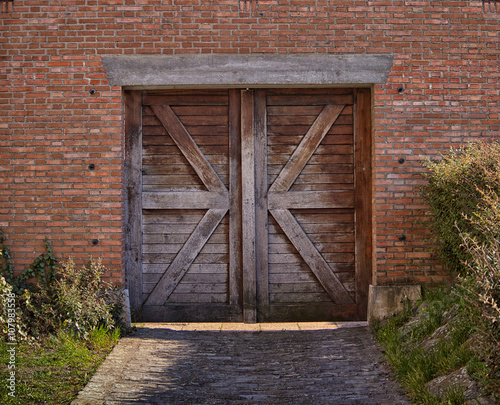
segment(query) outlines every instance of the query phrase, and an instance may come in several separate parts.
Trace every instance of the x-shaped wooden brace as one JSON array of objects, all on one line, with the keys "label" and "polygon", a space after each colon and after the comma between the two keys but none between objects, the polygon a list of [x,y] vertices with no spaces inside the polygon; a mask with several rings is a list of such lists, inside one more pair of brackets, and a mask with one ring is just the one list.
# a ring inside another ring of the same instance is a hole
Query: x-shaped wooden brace
[{"label": "x-shaped wooden brace", "polygon": [[174,112],[169,106],[151,106],[153,111],[209,191],[155,192],[143,192],[143,209],[208,209],[202,219],[161,277],[143,305],[163,305],[174,290],[219,224],[229,209],[229,192],[191,136]]},{"label": "x-shaped wooden brace", "polygon": [[311,208],[352,208],[354,204],[354,193],[350,191],[311,191],[289,192],[290,188],[318,147],[333,124],[344,109],[344,105],[327,105],[316,119],[268,191],[268,208],[272,215],[280,226],[285,234],[298,251],[306,263],[335,303],[342,304],[353,303],[354,301],[328,263],[316,248],[289,210],[296,208],[306,209]]}]

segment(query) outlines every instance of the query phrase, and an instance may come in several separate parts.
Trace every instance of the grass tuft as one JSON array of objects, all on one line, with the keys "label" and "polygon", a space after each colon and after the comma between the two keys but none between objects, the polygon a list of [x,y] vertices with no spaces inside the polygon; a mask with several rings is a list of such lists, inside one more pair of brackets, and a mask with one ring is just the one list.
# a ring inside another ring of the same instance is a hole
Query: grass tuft
[{"label": "grass tuft", "polygon": [[455,291],[454,287],[446,287],[435,291],[426,292],[423,299],[414,307],[407,305],[403,313],[392,317],[382,324],[374,325],[374,333],[384,350],[385,356],[392,368],[396,378],[404,387],[415,404],[465,404],[464,388],[458,385],[453,387],[440,397],[431,394],[426,386],[428,382],[438,377],[446,375],[465,366],[470,376],[478,381],[480,386],[486,387],[491,386],[491,371],[482,354],[476,338],[479,328],[479,314]]},{"label": "grass tuft", "polygon": [[[118,330],[108,331],[103,328],[93,329],[88,339],[84,340],[66,332],[60,332],[56,335],[50,335],[45,337],[37,343],[21,342],[16,346],[16,390],[14,399],[9,396],[5,384],[0,384],[0,404],[68,404],[75,399],[78,393],[86,384],[97,368],[118,341],[120,334]],[[0,345],[0,362],[2,366],[0,370],[0,381],[7,381],[8,371],[6,364],[8,363],[7,343],[2,341]]]}]

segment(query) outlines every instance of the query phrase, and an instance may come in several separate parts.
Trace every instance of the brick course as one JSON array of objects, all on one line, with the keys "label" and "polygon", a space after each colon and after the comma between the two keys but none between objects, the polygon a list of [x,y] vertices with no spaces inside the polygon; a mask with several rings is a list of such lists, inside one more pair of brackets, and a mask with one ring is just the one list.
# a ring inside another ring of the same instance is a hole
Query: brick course
[{"label": "brick course", "polygon": [[[109,86],[101,61],[103,54],[266,53],[386,53],[395,55],[395,62],[387,83],[374,86],[373,214],[374,246],[373,268],[377,283],[437,282],[447,278],[447,274],[433,258],[428,248],[428,228],[424,225],[425,208],[416,188],[421,183],[422,159],[436,157],[448,149],[472,141],[497,137],[500,129],[500,56],[499,13],[485,12],[481,1],[467,0],[348,0],[259,0],[240,4],[239,0],[14,0],[12,12],[0,14],[0,227],[5,231],[19,270],[41,252],[45,236],[50,240],[57,254],[84,260],[90,255],[102,256],[110,271],[109,280],[124,283],[124,169],[122,88]],[[99,245],[93,246],[92,239],[99,239]]]}]

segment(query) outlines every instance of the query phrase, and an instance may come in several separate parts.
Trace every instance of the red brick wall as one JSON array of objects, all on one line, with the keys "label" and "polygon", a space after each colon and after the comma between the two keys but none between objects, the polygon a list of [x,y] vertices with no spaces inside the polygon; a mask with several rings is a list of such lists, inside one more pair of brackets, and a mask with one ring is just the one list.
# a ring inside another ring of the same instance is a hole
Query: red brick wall
[{"label": "red brick wall", "polygon": [[[433,157],[455,145],[498,136],[500,128],[500,47],[500,14],[484,13],[481,1],[469,0],[357,0],[260,0],[251,12],[241,12],[237,0],[16,0],[12,13],[0,15],[0,226],[5,231],[19,270],[42,250],[45,236],[51,241],[56,254],[85,259],[90,254],[103,257],[114,281],[123,282],[124,250],[123,220],[124,216],[123,125],[121,88],[109,86],[101,61],[102,54],[261,53],[387,53],[395,55],[395,63],[387,83],[374,87],[374,268],[379,283],[440,281],[447,275],[432,258],[425,241],[428,231],[421,223],[424,208],[415,188],[421,183],[421,162],[424,157]],[[92,245],[92,239],[99,239],[99,245]],[[397,163],[400,157],[406,158],[404,164]],[[405,89],[400,95],[396,89],[401,86]]]}]

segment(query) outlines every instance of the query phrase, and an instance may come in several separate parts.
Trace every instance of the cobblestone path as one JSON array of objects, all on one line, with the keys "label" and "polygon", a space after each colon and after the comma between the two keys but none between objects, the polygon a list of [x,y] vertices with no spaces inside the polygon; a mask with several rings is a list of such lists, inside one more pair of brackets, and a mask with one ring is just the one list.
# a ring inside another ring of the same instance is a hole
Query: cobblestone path
[{"label": "cobblestone path", "polygon": [[221,325],[214,331],[206,331],[207,327],[190,328],[198,331],[187,330],[186,326],[160,326],[151,324],[140,328],[132,335],[122,338],[85,388],[72,404],[190,404],[309,404],[313,405],[330,404],[340,405],[409,404],[398,386],[390,378],[386,368],[380,363],[382,356],[367,327],[340,327],[324,330],[305,330],[299,326],[296,330],[285,330],[290,328],[274,325],[274,331],[257,331],[263,328],[254,324],[254,332],[228,332],[227,326]]}]

